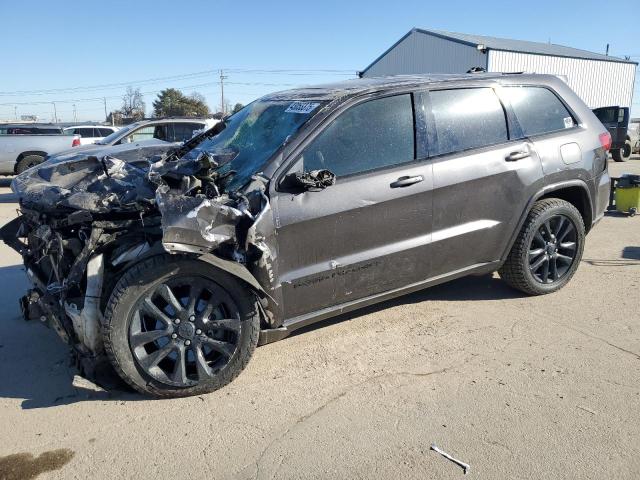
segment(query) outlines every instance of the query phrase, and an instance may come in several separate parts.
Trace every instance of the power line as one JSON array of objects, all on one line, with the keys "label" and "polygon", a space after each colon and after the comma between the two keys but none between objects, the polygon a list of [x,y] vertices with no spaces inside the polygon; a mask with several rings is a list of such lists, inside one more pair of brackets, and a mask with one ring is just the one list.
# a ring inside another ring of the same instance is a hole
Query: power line
[{"label": "power line", "polygon": [[[161,82],[195,78],[208,76],[219,70],[208,70],[171,76],[150,78],[146,79],[112,83],[87,86],[81,86],[49,89],[11,91],[0,91],[0,96],[37,95],[46,95],[68,93],[75,93],[83,91],[97,91],[118,88],[135,85],[151,84]],[[311,69],[307,70],[303,69],[252,69],[233,68],[224,70],[231,73],[246,74],[262,74],[281,75],[306,76],[322,74],[341,75],[348,75],[355,76],[354,71],[344,70],[319,69],[315,70]]]},{"label": "power line", "polygon": [[[105,99],[118,99],[122,98],[122,95],[116,95],[114,96],[106,96],[86,98],[41,101],[19,102],[6,102],[0,103],[0,106],[34,105],[50,104],[54,101],[57,103],[75,103],[97,101],[102,101]],[[295,83],[279,83],[257,82],[224,82],[228,85],[253,86],[286,87],[296,87],[301,84]],[[208,82],[204,83],[177,87],[177,89],[181,90],[193,88],[198,88],[220,84],[220,82]],[[163,90],[156,90],[152,91],[141,92],[143,95],[160,93]],[[224,79],[228,78],[226,75]]]}]

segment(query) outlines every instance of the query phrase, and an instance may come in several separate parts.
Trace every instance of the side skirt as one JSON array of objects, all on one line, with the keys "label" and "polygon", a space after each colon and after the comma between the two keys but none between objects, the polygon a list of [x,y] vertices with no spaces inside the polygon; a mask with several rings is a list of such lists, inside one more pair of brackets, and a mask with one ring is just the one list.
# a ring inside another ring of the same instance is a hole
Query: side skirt
[{"label": "side skirt", "polygon": [[449,273],[434,277],[396,289],[355,300],[285,320],[282,327],[273,329],[265,329],[260,331],[258,345],[265,345],[285,338],[297,329],[346,313],[371,305],[388,300],[462,277],[473,274],[479,275],[486,274],[496,271],[502,263],[498,261],[476,264]]}]

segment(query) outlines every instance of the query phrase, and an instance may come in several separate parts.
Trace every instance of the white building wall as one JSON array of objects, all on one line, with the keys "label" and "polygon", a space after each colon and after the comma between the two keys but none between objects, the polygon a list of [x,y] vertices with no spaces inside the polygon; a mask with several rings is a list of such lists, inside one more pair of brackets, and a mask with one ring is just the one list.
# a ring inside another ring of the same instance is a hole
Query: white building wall
[{"label": "white building wall", "polygon": [[571,58],[493,50],[488,53],[488,64],[487,71],[492,72],[520,72],[561,75],[565,76],[569,85],[591,109],[606,106],[618,106],[631,107],[634,87],[636,64]]},{"label": "white building wall", "polygon": [[465,73],[474,66],[487,67],[487,55],[479,51],[475,47],[444,39],[434,36],[415,32],[411,32],[406,38],[384,55],[367,70],[363,73],[362,77],[373,77],[390,75],[432,73]]}]

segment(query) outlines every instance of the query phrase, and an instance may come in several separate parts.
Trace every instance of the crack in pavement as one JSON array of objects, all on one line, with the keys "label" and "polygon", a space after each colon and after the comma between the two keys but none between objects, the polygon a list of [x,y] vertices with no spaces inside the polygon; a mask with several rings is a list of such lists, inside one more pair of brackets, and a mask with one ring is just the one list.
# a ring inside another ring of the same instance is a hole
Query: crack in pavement
[{"label": "crack in pavement", "polygon": [[551,322],[555,324],[563,327],[585,336],[589,338],[597,340],[606,344],[624,353],[626,353],[640,359],[640,354],[637,353],[619,346],[612,343],[606,339],[581,330],[571,326],[558,322],[552,320]]},{"label": "crack in pavement", "polygon": [[[265,447],[258,456],[255,462],[255,472],[254,479],[257,480],[260,476],[260,465],[267,452],[280,440],[297,427],[324,410],[344,397],[353,390],[364,385],[381,379],[387,377],[401,376],[422,377],[426,377],[438,374],[445,373],[449,370],[457,368],[465,364],[469,360],[466,360],[459,365],[447,367],[437,370],[426,372],[387,372],[367,378],[360,382],[352,385],[346,388],[337,394],[331,397],[322,404],[310,412],[299,417],[281,433],[272,439]],[[283,461],[282,458],[271,478],[275,478]]]}]

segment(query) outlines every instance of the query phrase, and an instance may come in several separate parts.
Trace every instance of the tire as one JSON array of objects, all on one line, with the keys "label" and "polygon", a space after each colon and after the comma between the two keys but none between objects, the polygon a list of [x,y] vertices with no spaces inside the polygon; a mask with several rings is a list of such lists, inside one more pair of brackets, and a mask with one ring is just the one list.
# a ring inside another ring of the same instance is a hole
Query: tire
[{"label": "tire", "polygon": [[[572,204],[560,199],[550,198],[536,202],[529,213],[505,262],[499,270],[500,277],[512,287],[530,295],[540,295],[554,292],[565,286],[571,279],[578,267],[583,253],[585,237],[585,228],[581,214]],[[531,270],[542,261],[535,271]],[[545,268],[547,274],[551,279],[545,277]],[[571,256],[571,262],[566,261]]]},{"label": "tire", "polygon": [[615,149],[611,150],[611,155],[615,162],[624,162],[625,160],[622,156],[622,149]]},{"label": "tire", "polygon": [[[106,353],[116,372],[130,385],[139,392],[156,397],[182,397],[212,392],[228,384],[245,368],[257,345],[260,326],[258,301],[254,293],[242,283],[227,273],[198,260],[170,255],[160,255],[148,259],[128,269],[116,284],[106,306],[103,324],[103,337]],[[171,305],[177,300],[180,311]]]},{"label": "tire", "polygon": [[631,156],[632,152],[632,147],[631,142],[630,140],[626,140],[623,148],[621,148],[621,157],[623,161],[627,161]]},{"label": "tire", "polygon": [[20,174],[26,170],[43,162],[45,158],[39,155],[28,155],[19,160],[16,165],[15,170],[16,174]]}]

